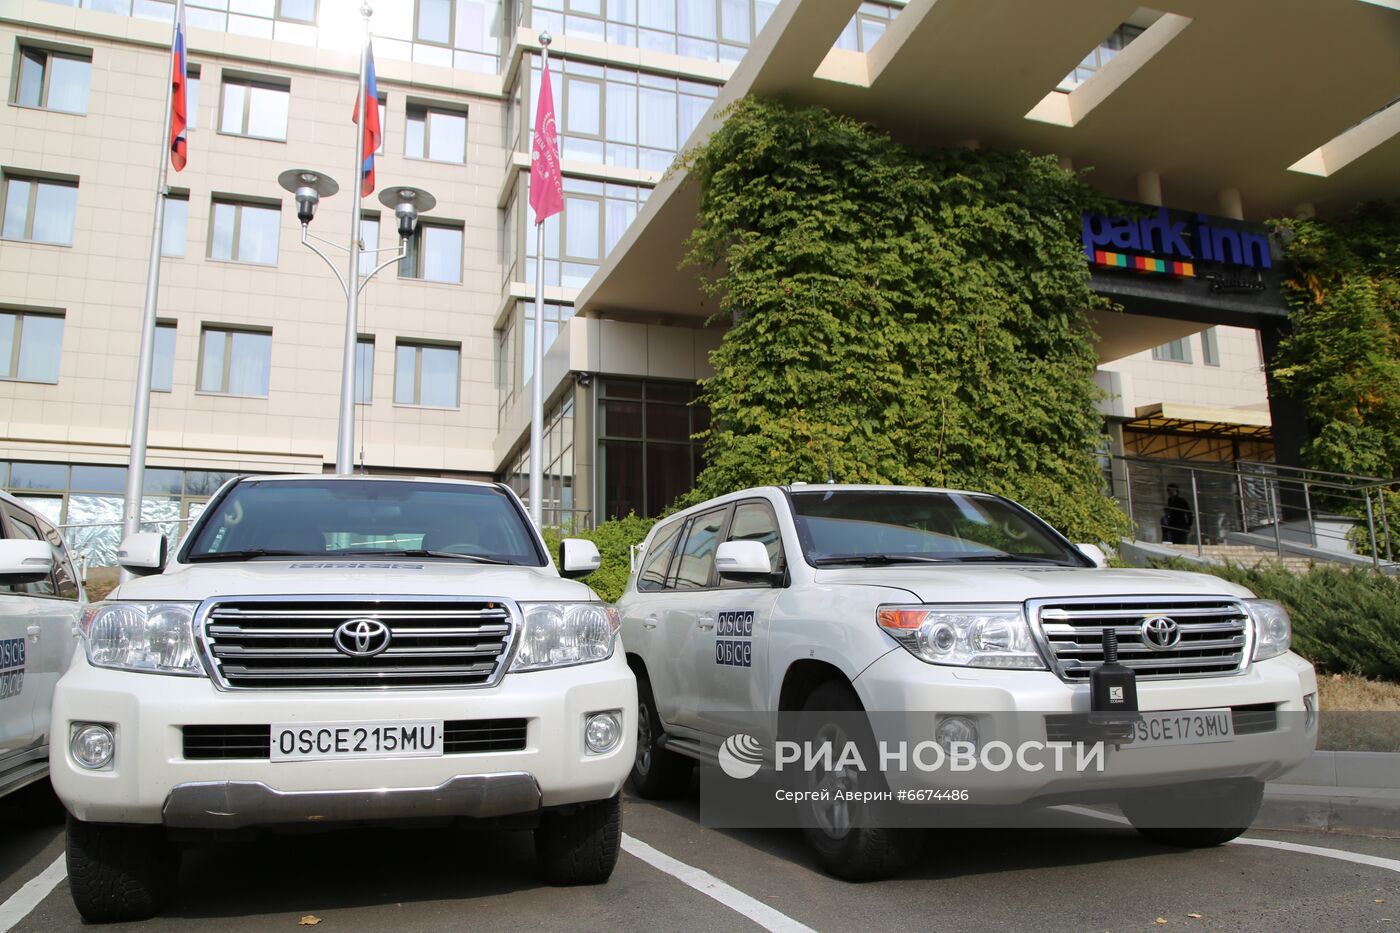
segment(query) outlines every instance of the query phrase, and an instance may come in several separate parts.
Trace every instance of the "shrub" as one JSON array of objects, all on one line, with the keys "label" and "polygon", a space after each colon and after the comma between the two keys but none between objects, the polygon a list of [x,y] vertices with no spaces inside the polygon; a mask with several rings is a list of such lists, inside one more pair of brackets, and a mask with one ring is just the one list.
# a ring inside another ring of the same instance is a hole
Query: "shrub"
[{"label": "shrub", "polygon": [[1174,560],[1170,565],[1173,569],[1203,570],[1251,589],[1258,597],[1277,600],[1287,608],[1294,624],[1293,648],[1325,672],[1355,674],[1371,678],[1400,682],[1400,580],[1368,569],[1318,565],[1306,574],[1294,573],[1268,561],[1252,568],[1234,564],[1201,567]]},{"label": "shrub", "polygon": [[[630,547],[643,541],[656,520],[642,518],[633,513],[624,518],[605,521],[593,529],[574,532],[568,536],[591,540],[598,548],[601,558],[601,568],[581,580],[594,589],[602,599],[613,602],[620,598],[630,574]],[[557,561],[559,542],[563,536],[558,528],[545,528],[544,536],[553,560]]]}]

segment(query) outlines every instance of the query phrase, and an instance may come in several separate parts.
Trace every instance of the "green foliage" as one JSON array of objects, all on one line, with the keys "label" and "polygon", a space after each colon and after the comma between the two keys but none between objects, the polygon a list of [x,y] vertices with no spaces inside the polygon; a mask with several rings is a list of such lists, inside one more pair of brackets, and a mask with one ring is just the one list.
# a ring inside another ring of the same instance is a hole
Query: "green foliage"
[{"label": "green foliage", "polygon": [[1375,202],[1360,206],[1350,215],[1337,221],[1291,220],[1274,222],[1290,266],[1284,289],[1290,309],[1291,336],[1282,344],[1281,363],[1273,372],[1281,387],[1305,403],[1315,434],[1304,451],[1307,465],[1319,469],[1386,477],[1400,473],[1400,202]]},{"label": "green foliage", "polygon": [[1246,587],[1262,598],[1278,600],[1288,609],[1294,625],[1293,648],[1326,673],[1347,673],[1400,682],[1400,580],[1368,569],[1318,565],[1306,574],[1293,573],[1269,561],[1252,568],[1234,564],[1201,566],[1175,561],[1161,565],[1183,570],[1203,570]]},{"label": "green foliage", "polygon": [[1015,497],[1078,540],[1115,541],[1126,520],[1105,494],[1095,455],[1101,443],[1101,417],[1094,411],[1096,358],[1083,311],[1104,304],[1092,291],[1078,238],[1080,211],[1098,198],[1054,160],[1017,151],[909,150],[868,126],[819,108],[796,108],[749,98],[734,106],[721,130],[687,159],[702,188],[698,226],[690,238],[688,260],[708,274],[703,287],[716,302],[715,318],[731,322],[702,391],[714,421],[705,438],[706,465],[688,502],[758,483],[825,480],[829,465],[837,481],[971,487]]},{"label": "green foliage", "polygon": [[[593,529],[577,531],[567,535],[592,541],[600,551],[601,563],[598,570],[582,579],[604,600],[614,603],[622,594],[630,573],[630,547],[643,541],[656,519],[644,519],[632,513],[624,518],[603,522]],[[553,527],[544,529],[544,536],[553,560],[557,563],[559,543],[563,536],[558,529]]]}]

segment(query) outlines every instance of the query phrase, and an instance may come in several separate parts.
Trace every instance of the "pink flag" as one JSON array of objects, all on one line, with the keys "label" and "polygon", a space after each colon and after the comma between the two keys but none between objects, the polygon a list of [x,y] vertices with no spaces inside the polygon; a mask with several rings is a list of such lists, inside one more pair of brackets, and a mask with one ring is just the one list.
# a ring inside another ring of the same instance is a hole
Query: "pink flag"
[{"label": "pink flag", "polygon": [[538,224],[563,209],[562,175],[560,166],[557,128],[548,63],[546,58],[536,117],[534,139],[532,148],[529,199]]}]

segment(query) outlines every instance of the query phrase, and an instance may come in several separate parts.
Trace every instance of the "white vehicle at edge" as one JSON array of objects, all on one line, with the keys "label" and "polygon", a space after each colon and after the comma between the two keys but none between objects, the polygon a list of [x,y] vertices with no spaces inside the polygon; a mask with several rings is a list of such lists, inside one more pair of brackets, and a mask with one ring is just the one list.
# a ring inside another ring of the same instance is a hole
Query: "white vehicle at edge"
[{"label": "white vehicle at edge", "polygon": [[48,772],[50,707],[56,683],[70,661],[76,646],[75,627],[86,598],[62,538],[52,523],[11,496],[0,491],[0,797],[25,792],[13,799],[27,817],[45,817],[58,810],[42,783]]},{"label": "white vehicle at edge", "polygon": [[[533,829],[538,863],[547,882],[567,884],[604,882],[616,863],[620,835],[619,793],[634,757],[635,680],[616,647],[618,616],[586,586],[558,574],[516,496],[503,486],[455,480],[315,476],[234,479],[216,495],[167,565],[164,538],[144,533],[124,540],[118,560],[139,576],[83,612],[83,647],[55,691],[51,769],[54,787],[69,812],[67,852],[72,896],[85,919],[106,922],[157,913],[173,886],[181,846],[210,831],[371,822],[486,820],[499,827]],[[598,550],[587,541],[565,540],[559,557],[563,576],[581,576],[598,566]]]},{"label": "white vehicle at edge", "polygon": [[[798,484],[740,491],[685,509],[653,527],[619,605],[626,656],[638,677],[639,711],[634,785],[644,797],[671,796],[687,787],[693,760],[714,761],[723,742],[740,733],[753,737],[773,760],[780,712],[819,717],[826,711],[927,711],[938,743],[977,739],[979,716],[1028,714],[1045,742],[1052,717],[1090,712],[1090,672],[1103,663],[1105,627],[1115,628],[1146,720],[1166,711],[1265,711],[1271,718],[1261,735],[1246,728],[1188,761],[1173,744],[1111,755],[1102,774],[1011,769],[988,786],[973,786],[972,803],[1036,805],[1076,798],[1118,802],[1144,836],[1179,846],[1217,845],[1243,832],[1261,805],[1262,785],[1308,757],[1316,743],[1316,679],[1311,665],[1288,650],[1292,631],[1284,609],[1212,575],[1157,570],[1108,569],[1098,548],[1072,544],[1025,509],[1003,498],[974,492],[896,487]],[[806,838],[827,871],[854,880],[896,872],[917,855],[925,833],[897,825],[854,825],[815,801],[804,823]],[[945,787],[947,778],[913,770],[884,775],[890,788]],[[1193,826],[1162,825],[1138,814],[1148,796],[1157,812],[1194,815]],[[1206,789],[1219,799],[1207,809],[1185,788]]]}]

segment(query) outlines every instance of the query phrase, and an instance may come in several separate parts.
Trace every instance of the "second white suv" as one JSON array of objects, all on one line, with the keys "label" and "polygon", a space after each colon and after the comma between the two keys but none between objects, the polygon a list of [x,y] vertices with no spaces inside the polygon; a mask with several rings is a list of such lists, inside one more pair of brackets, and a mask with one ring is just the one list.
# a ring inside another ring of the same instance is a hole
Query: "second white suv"
[{"label": "second white suv", "polygon": [[[1182,846],[1219,844],[1243,832],[1259,809],[1263,783],[1307,758],[1316,742],[1316,681],[1311,664],[1289,651],[1291,625],[1282,607],[1212,575],[1103,567],[1097,547],[1076,547],[1027,510],[1001,497],[964,491],[874,486],[798,485],[747,489],[693,506],[657,524],[619,604],[626,653],[639,681],[637,757],[631,780],[644,797],[665,796],[687,786],[691,761],[718,762],[730,778],[751,776],[785,739],[868,731],[888,750],[927,741],[933,754],[988,751],[1008,738],[1079,749],[1096,740],[1108,747],[1100,769],[1074,773],[1030,766],[947,774],[908,768],[875,777],[878,793],[900,792],[944,812],[980,805],[1036,805],[1074,800],[1113,801],[1146,836]],[[882,809],[883,821],[860,822],[850,794],[855,777],[827,758],[797,800],[808,839],[824,867],[845,878],[871,878],[895,871],[916,854],[923,836],[902,822],[923,815],[896,807]],[[721,786],[719,804],[743,789]]]}]

